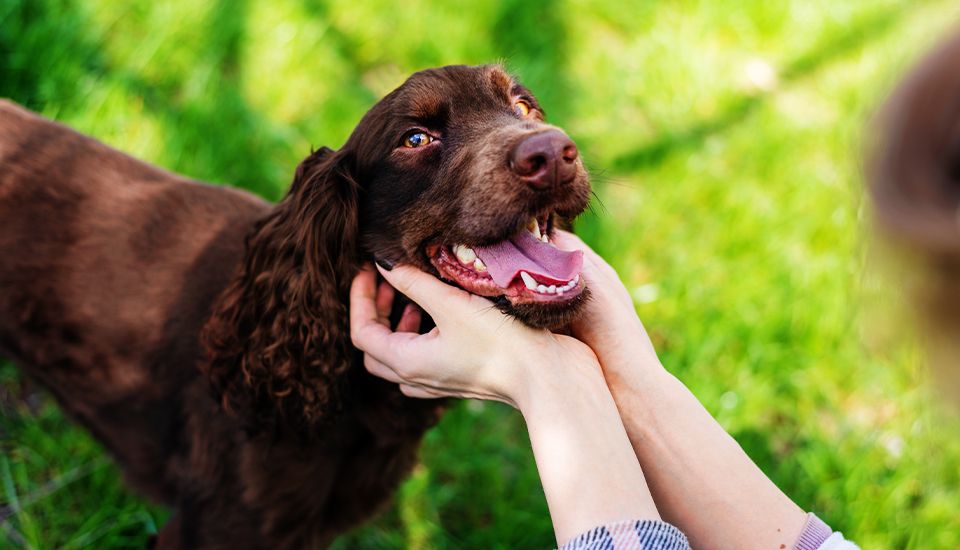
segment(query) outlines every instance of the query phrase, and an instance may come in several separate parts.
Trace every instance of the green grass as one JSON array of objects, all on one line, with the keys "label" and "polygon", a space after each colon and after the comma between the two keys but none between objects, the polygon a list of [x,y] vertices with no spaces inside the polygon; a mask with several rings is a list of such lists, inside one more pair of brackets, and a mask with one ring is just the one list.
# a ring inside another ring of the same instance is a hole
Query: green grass
[{"label": "green grass", "polygon": [[[367,107],[414,70],[434,65],[502,61],[539,95],[550,116],[577,140],[593,172],[597,199],[577,230],[619,269],[668,368],[684,380],[767,473],[794,499],[869,548],[958,548],[960,538],[960,423],[936,405],[898,293],[872,246],[861,175],[871,116],[906,69],[960,16],[955,0],[664,2],[563,1],[486,3],[297,0],[135,1],[4,0],[0,2],[0,93],[150,162],[197,178],[243,186],[274,200],[281,196],[299,159],[313,146],[339,146]],[[521,418],[501,405],[471,403],[456,407],[426,439],[419,466],[388,513],[339,542],[342,548],[547,547],[554,539]],[[124,489],[118,471],[84,432],[72,426],[48,399],[23,401],[32,392],[10,367],[1,368],[0,547],[126,548],[152,534],[168,515]],[[749,85],[745,67],[767,65],[779,75],[774,86]]]}]

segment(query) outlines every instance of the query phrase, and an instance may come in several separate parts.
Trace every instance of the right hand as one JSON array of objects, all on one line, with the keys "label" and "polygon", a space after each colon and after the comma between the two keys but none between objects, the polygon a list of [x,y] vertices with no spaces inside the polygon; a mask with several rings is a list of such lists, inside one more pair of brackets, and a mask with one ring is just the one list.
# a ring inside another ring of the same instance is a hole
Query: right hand
[{"label": "right hand", "polygon": [[584,254],[583,275],[591,294],[583,314],[569,326],[573,335],[593,349],[609,379],[611,375],[626,374],[628,370],[638,365],[643,368],[662,368],[653,345],[636,312],[631,296],[614,269],[576,235],[565,231],[557,231],[552,240],[560,248],[566,250],[581,250]]}]

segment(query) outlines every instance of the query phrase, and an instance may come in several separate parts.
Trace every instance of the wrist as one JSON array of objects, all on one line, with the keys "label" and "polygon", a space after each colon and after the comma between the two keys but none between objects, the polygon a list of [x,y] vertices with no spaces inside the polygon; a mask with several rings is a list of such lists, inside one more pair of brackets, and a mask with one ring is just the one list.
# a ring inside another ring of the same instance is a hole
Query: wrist
[{"label": "wrist", "polygon": [[626,419],[630,419],[636,430],[643,430],[654,425],[656,414],[664,408],[669,409],[665,402],[676,392],[679,381],[657,361],[652,362],[645,360],[631,361],[623,368],[610,368],[604,363],[604,375],[606,383],[621,414]]},{"label": "wrist", "polygon": [[612,400],[603,373],[595,359],[577,360],[569,357],[559,362],[543,364],[539,368],[528,371],[529,378],[522,391],[516,393],[516,405],[528,422],[543,415],[549,416],[554,415],[559,411],[567,411],[586,401],[594,401],[598,396],[603,400]]},{"label": "wrist", "polygon": [[519,407],[527,426],[558,541],[565,541],[592,527],[630,518],[659,519],[659,515],[611,394],[596,360],[585,361],[582,357],[555,365],[548,371],[541,371],[536,381],[531,382]]}]

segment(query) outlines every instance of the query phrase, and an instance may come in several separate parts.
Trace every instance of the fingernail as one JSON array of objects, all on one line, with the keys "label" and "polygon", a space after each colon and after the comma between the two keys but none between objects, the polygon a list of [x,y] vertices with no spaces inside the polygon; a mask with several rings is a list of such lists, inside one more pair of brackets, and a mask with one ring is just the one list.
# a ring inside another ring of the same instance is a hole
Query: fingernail
[{"label": "fingernail", "polygon": [[387,271],[392,271],[395,265],[394,263],[388,260],[377,258],[375,261],[377,265]]}]

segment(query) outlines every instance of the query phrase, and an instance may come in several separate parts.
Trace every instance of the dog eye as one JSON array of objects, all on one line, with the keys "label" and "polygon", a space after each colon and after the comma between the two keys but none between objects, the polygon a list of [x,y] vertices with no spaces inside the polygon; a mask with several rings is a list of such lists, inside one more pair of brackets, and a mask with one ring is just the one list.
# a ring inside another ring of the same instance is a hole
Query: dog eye
[{"label": "dog eye", "polygon": [[517,100],[514,104],[514,109],[515,113],[521,117],[525,117],[529,114],[531,110],[531,106],[527,101],[523,100]]},{"label": "dog eye", "polygon": [[403,142],[404,147],[411,148],[416,148],[430,143],[435,140],[432,136],[422,131],[413,131],[406,135]]}]

